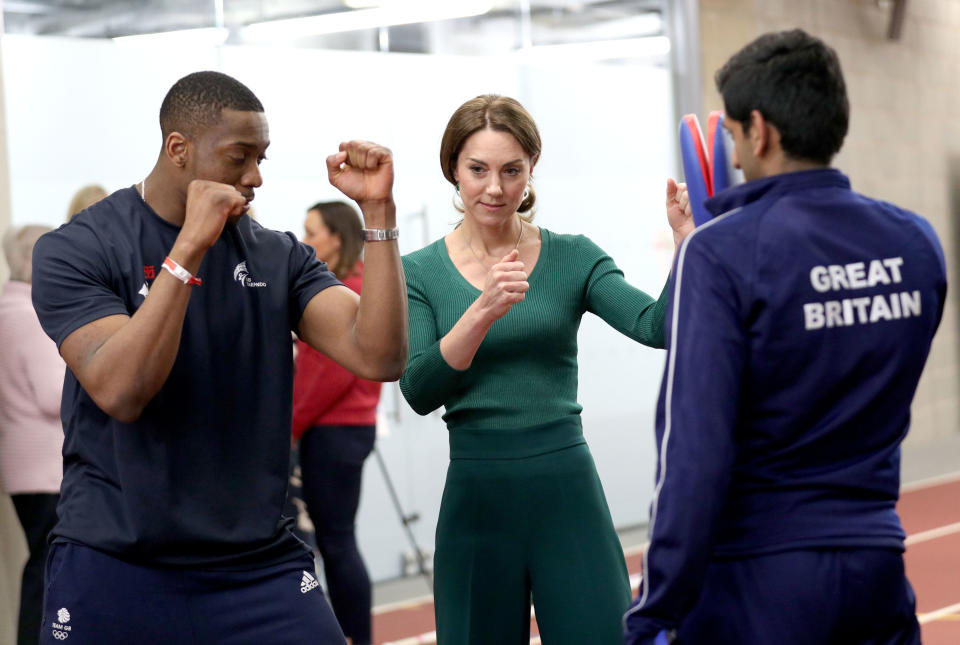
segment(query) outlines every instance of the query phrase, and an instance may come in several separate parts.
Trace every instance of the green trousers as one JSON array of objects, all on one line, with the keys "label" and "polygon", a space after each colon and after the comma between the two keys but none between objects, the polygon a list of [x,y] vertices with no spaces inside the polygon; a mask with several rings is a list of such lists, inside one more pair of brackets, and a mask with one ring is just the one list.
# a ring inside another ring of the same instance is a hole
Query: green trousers
[{"label": "green trousers", "polygon": [[623,642],[621,620],[631,601],[625,560],[578,417],[532,428],[490,431],[451,430],[451,457],[438,522],[434,560],[438,645],[528,645],[531,596],[543,645],[618,645]]}]

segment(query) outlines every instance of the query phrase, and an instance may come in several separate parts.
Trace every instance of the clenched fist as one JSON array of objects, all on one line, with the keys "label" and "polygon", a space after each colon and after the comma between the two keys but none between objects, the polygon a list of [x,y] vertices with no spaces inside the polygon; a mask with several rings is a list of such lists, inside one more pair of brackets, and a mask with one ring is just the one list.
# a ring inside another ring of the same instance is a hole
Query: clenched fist
[{"label": "clenched fist", "polygon": [[238,216],[244,213],[249,205],[246,199],[234,186],[206,180],[195,179],[188,185],[185,220],[180,235],[204,250],[212,246],[220,235],[228,218],[232,216]]},{"label": "clenched fist", "polygon": [[679,246],[683,239],[695,228],[686,183],[676,183],[671,177],[667,180],[666,197],[666,206],[668,221],[673,231],[675,246]]},{"label": "clenched fist", "polygon": [[495,321],[505,315],[513,305],[524,300],[526,293],[529,289],[528,276],[523,262],[519,261],[519,252],[514,248],[489,270],[484,288],[478,303]]},{"label": "clenched fist", "polygon": [[351,141],[340,144],[339,152],[328,157],[326,161],[330,183],[359,204],[363,208],[365,202],[384,202],[392,199],[393,171],[393,162],[390,150],[374,143],[362,141]]}]

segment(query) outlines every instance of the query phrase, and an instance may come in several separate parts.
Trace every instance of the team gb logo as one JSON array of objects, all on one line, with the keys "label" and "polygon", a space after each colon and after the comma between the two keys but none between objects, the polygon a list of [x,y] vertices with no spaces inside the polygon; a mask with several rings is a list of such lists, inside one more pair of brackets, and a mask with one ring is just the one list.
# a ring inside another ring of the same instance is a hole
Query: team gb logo
[{"label": "team gb logo", "polygon": [[268,283],[261,281],[256,281],[249,276],[245,259],[235,267],[233,274],[234,280],[240,283],[242,287],[266,287]]}]

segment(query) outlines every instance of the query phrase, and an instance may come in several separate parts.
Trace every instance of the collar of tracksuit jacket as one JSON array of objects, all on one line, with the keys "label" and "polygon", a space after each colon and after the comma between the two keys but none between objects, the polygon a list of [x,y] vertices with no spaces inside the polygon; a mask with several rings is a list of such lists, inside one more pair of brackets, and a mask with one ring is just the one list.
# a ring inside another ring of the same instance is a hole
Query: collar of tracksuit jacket
[{"label": "collar of tracksuit jacket", "polygon": [[714,217],[747,205],[764,197],[780,193],[792,192],[798,189],[830,186],[850,189],[849,179],[837,169],[826,167],[815,169],[779,174],[743,183],[729,188],[706,200],[705,207]]}]

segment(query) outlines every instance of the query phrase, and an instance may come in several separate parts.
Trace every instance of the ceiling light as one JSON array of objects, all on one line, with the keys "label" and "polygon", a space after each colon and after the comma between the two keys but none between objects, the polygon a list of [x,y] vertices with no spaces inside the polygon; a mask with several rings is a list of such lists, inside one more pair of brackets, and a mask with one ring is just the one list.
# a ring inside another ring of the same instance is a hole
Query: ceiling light
[{"label": "ceiling light", "polygon": [[391,2],[378,7],[295,18],[252,23],[243,28],[243,36],[254,40],[293,39],[318,35],[406,24],[439,21],[480,15],[489,12],[492,4],[490,0],[453,2],[442,0],[423,0],[418,2],[408,1],[402,2]]},{"label": "ceiling light", "polygon": [[31,15],[47,14],[53,12],[53,7],[48,6],[32,1],[7,0],[1,4],[3,13],[9,13]]},{"label": "ceiling light", "polygon": [[646,58],[654,58],[667,56],[671,48],[670,39],[664,36],[647,37],[579,42],[550,45],[542,45],[516,50],[515,55],[522,59],[545,60],[556,60],[561,58],[566,60],[595,61],[617,59]]},{"label": "ceiling light", "polygon": [[205,46],[213,46],[222,45],[227,39],[229,35],[229,29],[221,27],[213,27],[159,32],[112,38],[114,42],[125,44],[145,45],[160,44],[164,45],[173,44]]}]

